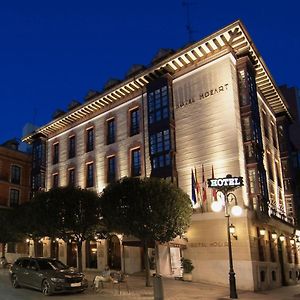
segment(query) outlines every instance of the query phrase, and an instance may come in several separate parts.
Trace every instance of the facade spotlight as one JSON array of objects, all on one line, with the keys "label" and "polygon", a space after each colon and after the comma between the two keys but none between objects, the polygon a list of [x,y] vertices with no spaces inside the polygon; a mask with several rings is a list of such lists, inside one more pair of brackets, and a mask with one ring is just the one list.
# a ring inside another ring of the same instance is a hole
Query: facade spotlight
[{"label": "facade spotlight", "polygon": [[260,236],[265,236],[266,231],[265,228],[260,228],[259,231]]},{"label": "facade spotlight", "polygon": [[271,237],[274,241],[275,240],[277,239],[277,233],[276,232],[272,232]]},{"label": "facade spotlight", "polygon": [[279,237],[279,239],[282,243],[285,239],[285,237],[282,233]]}]

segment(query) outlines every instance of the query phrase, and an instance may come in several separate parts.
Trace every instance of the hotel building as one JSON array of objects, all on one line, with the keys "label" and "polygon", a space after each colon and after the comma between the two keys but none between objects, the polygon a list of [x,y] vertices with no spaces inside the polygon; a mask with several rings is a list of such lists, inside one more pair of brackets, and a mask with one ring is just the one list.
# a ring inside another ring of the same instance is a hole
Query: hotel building
[{"label": "hotel building", "polygon": [[[243,177],[244,186],[233,192],[243,210],[242,216],[230,218],[236,229],[237,239],[232,239],[233,258],[238,289],[258,290],[296,283],[299,277],[298,250],[295,238],[295,213],[291,179],[289,175],[289,144],[286,133],[292,119],[287,105],[264,62],[241,21],[237,21],[201,40],[178,51],[160,50],[149,67],[134,66],[123,81],[110,81],[102,92],[90,94],[84,103],[72,105],[68,111],[23,139],[33,145],[33,190],[71,184],[91,189],[100,193],[109,182],[127,176],[155,176],[171,180],[192,197],[191,170],[196,171],[198,180],[212,178],[212,166],[215,178],[222,178],[229,174]],[[158,246],[161,273],[165,276],[178,276],[180,271],[180,256],[190,258],[194,265],[193,280],[228,285],[228,251],[226,219],[223,212],[215,213],[210,208],[213,195],[212,190],[207,188],[205,198],[196,203],[191,225],[184,239]],[[131,273],[143,270],[141,249],[137,240],[112,234],[107,240],[85,242],[84,267],[103,269],[105,265]],[[61,241],[54,243],[44,240],[44,255],[55,255],[69,264],[76,265],[76,250],[71,242],[66,245]]]}]

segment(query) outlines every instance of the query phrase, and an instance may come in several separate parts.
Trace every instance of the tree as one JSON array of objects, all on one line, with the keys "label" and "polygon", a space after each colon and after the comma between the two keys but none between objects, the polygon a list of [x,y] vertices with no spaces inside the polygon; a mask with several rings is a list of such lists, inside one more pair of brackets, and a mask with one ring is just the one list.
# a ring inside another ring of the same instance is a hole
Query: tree
[{"label": "tree", "polygon": [[170,182],[156,178],[147,178],[143,179],[126,177],[116,182],[109,184],[103,191],[101,198],[101,207],[103,220],[109,231],[114,231],[128,235],[132,235],[140,239],[143,243],[145,256],[146,276],[146,286],[150,286],[148,251],[148,245],[150,241],[156,241],[162,243],[168,242],[177,236],[181,236],[187,229],[190,223],[190,219],[192,212],[191,202],[187,194]]},{"label": "tree", "polygon": [[27,231],[36,236],[42,236],[59,237],[66,241],[72,240],[76,242],[78,257],[78,269],[82,272],[82,242],[87,239],[93,236],[96,228],[100,226],[100,214],[99,197],[95,192],[77,187],[61,187],[54,188],[46,192],[38,192],[26,208],[25,218],[23,218],[24,227]]},{"label": "tree", "polygon": [[13,210],[11,209],[1,209],[0,212],[0,242],[2,246],[2,252],[1,256],[5,258],[5,247],[8,242],[15,242],[19,240],[20,236],[16,228],[13,215]]}]

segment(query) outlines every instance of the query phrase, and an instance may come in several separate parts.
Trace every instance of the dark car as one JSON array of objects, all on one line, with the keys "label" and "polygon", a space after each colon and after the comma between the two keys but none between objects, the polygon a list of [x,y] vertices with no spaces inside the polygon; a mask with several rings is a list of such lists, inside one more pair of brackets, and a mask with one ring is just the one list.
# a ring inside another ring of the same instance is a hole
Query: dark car
[{"label": "dark car", "polygon": [[56,293],[65,292],[79,292],[83,291],[88,287],[88,283],[83,274],[78,272],[62,263],[61,261],[53,258],[40,258],[24,257],[16,260],[10,269],[10,277],[13,287],[17,288],[20,287],[28,287],[39,290],[46,296]]}]

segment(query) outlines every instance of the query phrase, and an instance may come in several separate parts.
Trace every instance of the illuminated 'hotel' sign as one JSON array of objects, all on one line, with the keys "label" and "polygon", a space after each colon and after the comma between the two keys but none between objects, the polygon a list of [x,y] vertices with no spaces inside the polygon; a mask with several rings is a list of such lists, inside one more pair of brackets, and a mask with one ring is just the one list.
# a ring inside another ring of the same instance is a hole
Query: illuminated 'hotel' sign
[{"label": "illuminated 'hotel' sign", "polygon": [[219,189],[225,187],[232,188],[239,187],[243,186],[243,177],[234,177],[227,175],[227,177],[225,178],[218,178],[208,179],[208,187],[213,188]]}]

